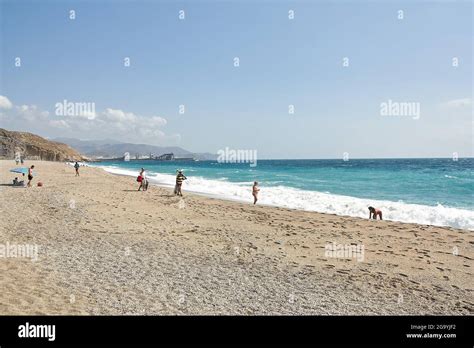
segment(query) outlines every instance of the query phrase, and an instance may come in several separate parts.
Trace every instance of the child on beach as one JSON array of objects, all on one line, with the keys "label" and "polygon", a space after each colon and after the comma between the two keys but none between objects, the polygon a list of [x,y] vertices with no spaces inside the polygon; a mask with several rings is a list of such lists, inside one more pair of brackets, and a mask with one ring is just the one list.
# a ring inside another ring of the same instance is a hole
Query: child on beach
[{"label": "child on beach", "polygon": [[255,181],[253,186],[252,189],[252,194],[254,198],[254,205],[255,205],[258,199],[258,193],[260,190],[258,187],[258,182]]},{"label": "child on beach", "polygon": [[75,174],[76,172],[75,176],[79,176],[79,168],[80,166],[76,160],[74,167],[75,169]]},{"label": "child on beach", "polygon": [[377,219],[377,217],[378,215],[381,221],[382,219],[382,211],[379,209],[370,206],[368,207],[369,211],[369,219],[371,219],[373,215],[373,219]]},{"label": "child on beach", "polygon": [[180,171],[179,169],[178,174],[176,177],[176,188],[175,190],[177,195],[182,196],[182,192],[181,189],[183,181],[187,179],[186,175],[185,177],[181,170]]},{"label": "child on beach", "polygon": [[31,182],[33,179],[33,173],[34,165],[33,165],[29,168],[28,169],[28,180],[27,187],[31,187]]}]

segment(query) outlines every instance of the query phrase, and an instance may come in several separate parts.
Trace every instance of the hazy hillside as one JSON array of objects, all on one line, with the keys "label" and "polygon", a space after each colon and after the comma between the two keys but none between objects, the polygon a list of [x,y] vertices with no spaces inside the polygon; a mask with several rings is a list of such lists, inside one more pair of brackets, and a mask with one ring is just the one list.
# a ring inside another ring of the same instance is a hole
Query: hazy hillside
[{"label": "hazy hillside", "polygon": [[148,154],[161,155],[167,153],[174,153],[175,156],[180,157],[193,157],[200,160],[213,160],[217,158],[216,155],[208,153],[194,153],[179,147],[165,147],[143,144],[122,143],[112,140],[82,140],[71,138],[56,138],[55,140],[65,143],[76,149],[88,157],[94,158],[101,157],[110,158],[123,156],[124,152],[129,152],[132,157],[136,155],[150,155]]}]

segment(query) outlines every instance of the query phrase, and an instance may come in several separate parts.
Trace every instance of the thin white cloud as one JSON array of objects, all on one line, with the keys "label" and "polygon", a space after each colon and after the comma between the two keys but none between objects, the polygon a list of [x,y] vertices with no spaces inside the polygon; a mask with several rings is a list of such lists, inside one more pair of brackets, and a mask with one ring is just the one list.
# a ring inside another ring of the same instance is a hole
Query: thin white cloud
[{"label": "thin white cloud", "polygon": [[81,113],[79,117],[72,117],[67,113],[62,114],[56,112],[52,114],[33,105],[25,105],[17,106],[12,104],[7,97],[0,96],[0,104],[2,123],[2,127],[9,129],[28,131],[49,137],[66,136],[70,137],[98,139],[111,138],[119,141],[140,143],[159,144],[177,143],[180,139],[180,135],[166,135],[162,129],[167,123],[165,118],[158,116],[143,116],[117,109],[107,108],[101,112],[95,112],[87,114]]},{"label": "thin white cloud", "polygon": [[117,109],[106,108],[104,112],[101,115],[103,119],[113,122],[121,123],[130,122],[134,122],[137,120],[137,116],[132,113],[128,113],[121,110]]},{"label": "thin white cloud", "polygon": [[70,128],[70,125],[64,120],[50,120],[49,123],[50,126],[55,128],[64,129]]},{"label": "thin white cloud", "polygon": [[13,105],[12,104],[8,98],[0,95],[0,109],[11,109]]},{"label": "thin white cloud", "polygon": [[49,115],[49,112],[40,110],[38,108],[36,105],[23,105],[19,106],[15,106],[14,108],[17,114],[17,116],[26,121],[32,122],[39,121],[46,121]]}]

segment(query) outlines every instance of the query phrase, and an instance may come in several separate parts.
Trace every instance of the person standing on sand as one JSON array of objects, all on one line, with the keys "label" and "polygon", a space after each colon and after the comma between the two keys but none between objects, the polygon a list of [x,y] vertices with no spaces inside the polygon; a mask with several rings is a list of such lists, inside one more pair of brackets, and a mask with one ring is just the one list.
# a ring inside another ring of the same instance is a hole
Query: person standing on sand
[{"label": "person standing on sand", "polygon": [[144,172],[145,172],[144,168],[141,168],[141,170],[138,177],[137,178],[137,182],[141,183],[140,184],[139,188],[138,189],[139,192],[142,187],[145,192],[144,183],[144,179],[145,175]]},{"label": "person standing on sand", "polygon": [[181,170],[179,170],[176,179],[176,194],[180,196],[182,196],[182,192],[181,190],[183,181],[187,179],[187,177],[183,174]]},{"label": "person standing on sand", "polygon": [[31,187],[31,182],[33,179],[33,173],[34,165],[33,165],[29,168],[28,169],[28,180],[27,187]]},{"label": "person standing on sand", "polygon": [[378,215],[381,221],[382,219],[382,211],[379,209],[370,206],[368,207],[369,211],[369,218],[370,220],[373,216],[373,219],[377,219],[377,217]]},{"label": "person standing on sand", "polygon": [[145,174],[145,172],[144,172],[140,175],[142,175],[142,189],[143,191],[147,191],[148,187],[148,180]]},{"label": "person standing on sand", "polygon": [[74,166],[76,174],[75,175],[75,176],[79,176],[79,168],[80,166],[77,161],[76,161]]},{"label": "person standing on sand", "polygon": [[260,190],[258,187],[258,182],[255,181],[253,186],[252,189],[252,194],[254,198],[254,202],[253,204],[255,205],[258,199],[258,193]]},{"label": "person standing on sand", "polygon": [[[174,195],[177,195],[178,193],[178,186],[176,182],[175,184],[174,191]],[[179,170],[176,170],[176,180],[178,175],[179,174]]]}]

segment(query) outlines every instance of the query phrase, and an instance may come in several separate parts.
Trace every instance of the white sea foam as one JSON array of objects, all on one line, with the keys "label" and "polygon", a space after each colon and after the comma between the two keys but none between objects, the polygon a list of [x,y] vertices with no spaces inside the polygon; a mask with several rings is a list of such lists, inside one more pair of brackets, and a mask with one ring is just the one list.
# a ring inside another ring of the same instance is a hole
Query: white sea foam
[{"label": "white sea foam", "polygon": [[[310,211],[355,217],[368,218],[368,205],[374,206],[382,210],[384,219],[394,221],[440,226],[449,226],[463,229],[474,230],[474,211],[447,207],[441,205],[431,206],[381,200],[373,200],[313,191],[308,191],[282,186],[266,187],[262,185],[259,197],[259,203],[267,205]],[[251,195],[251,183],[236,183],[218,180],[205,179],[201,177],[190,177],[185,182],[183,190],[226,199],[248,202],[254,201]],[[174,188],[175,180],[175,175],[148,172],[147,177],[151,183]],[[139,172],[113,167],[103,167],[107,172],[136,177]]]}]

